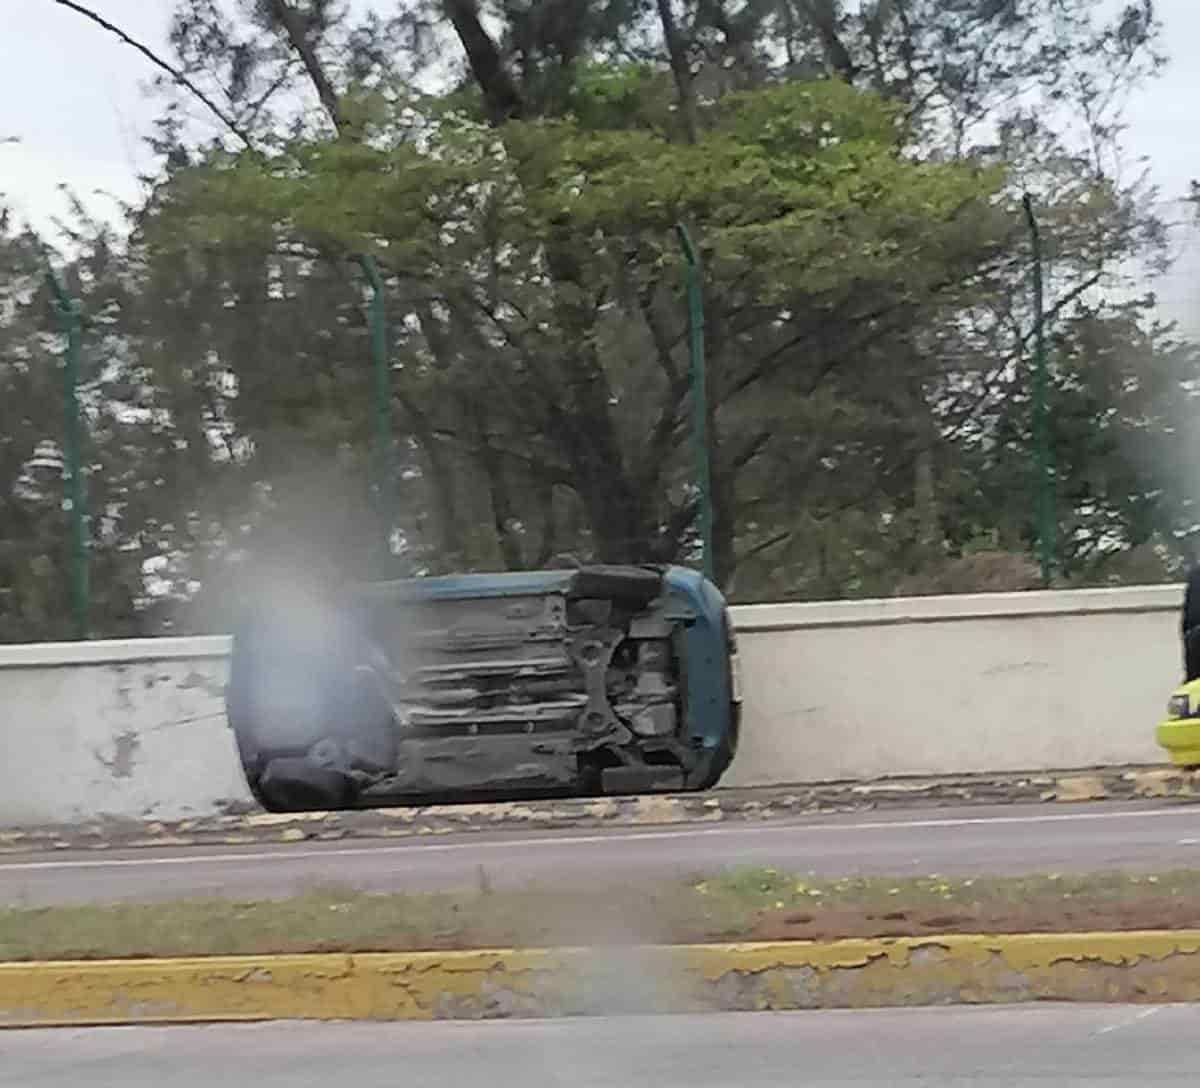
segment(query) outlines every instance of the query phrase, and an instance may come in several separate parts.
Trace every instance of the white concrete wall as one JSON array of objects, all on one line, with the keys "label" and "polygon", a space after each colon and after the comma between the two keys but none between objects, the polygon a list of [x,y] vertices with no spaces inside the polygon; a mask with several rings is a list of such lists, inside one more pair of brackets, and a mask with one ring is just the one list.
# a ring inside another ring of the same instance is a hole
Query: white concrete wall
[{"label": "white concrete wall", "polygon": [[224,714],[223,697],[229,646],[228,638],[172,638],[166,639],[0,646],[0,826],[84,821],[106,816],[171,819],[212,812],[224,800],[250,800]]},{"label": "white concrete wall", "polygon": [[[875,601],[750,606],[735,609],[747,702],[741,749],[724,785],[763,785],[895,775],[1063,768],[1160,761],[1152,730],[1180,672],[1178,630],[1179,586]],[[229,640],[218,637],[0,647],[0,825],[84,821],[112,815],[170,819],[211,812],[229,801],[249,801],[221,706]]]},{"label": "white concrete wall", "polygon": [[742,749],[724,785],[759,785],[900,775],[1065,768],[1162,761],[1152,735],[1171,689],[1180,682],[1179,612],[1183,588],[1171,586],[742,607],[736,611],[745,680],[746,715]]}]

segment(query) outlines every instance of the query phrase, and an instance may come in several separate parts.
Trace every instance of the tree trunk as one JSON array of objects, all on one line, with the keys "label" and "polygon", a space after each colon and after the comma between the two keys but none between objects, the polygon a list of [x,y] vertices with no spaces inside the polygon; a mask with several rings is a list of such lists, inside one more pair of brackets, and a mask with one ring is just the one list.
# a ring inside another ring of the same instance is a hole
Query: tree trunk
[{"label": "tree trunk", "polygon": [[848,82],[852,82],[857,74],[857,69],[839,33],[838,24],[840,12],[839,0],[800,0],[800,8],[816,32],[826,57],[827,62],[834,73]]},{"label": "tree trunk", "polygon": [[309,37],[302,15],[284,0],[269,0],[269,10],[285,33],[293,50],[298,54],[324,108],[335,128],[340,134],[344,126],[339,97],[321,62]]},{"label": "tree trunk", "polygon": [[[646,508],[645,491],[637,486],[612,416],[611,389],[594,344],[595,308],[591,301],[581,301],[583,280],[568,229],[552,229],[545,241],[546,264],[557,317],[567,343],[576,346],[561,359],[562,387],[546,375],[547,424],[552,440],[564,454],[590,525],[598,558],[609,563],[645,561],[653,549],[657,533]],[[502,131],[504,123],[522,115],[521,97],[498,49],[482,25],[477,0],[443,0],[466,54],[471,70],[485,98],[493,124]],[[538,182],[526,176],[531,167],[515,156],[517,179]]]},{"label": "tree trunk", "polygon": [[471,421],[482,438],[475,451],[475,461],[487,481],[494,530],[503,561],[507,570],[521,570],[524,565],[521,542],[513,527],[517,519],[508,479],[502,457],[482,436],[487,434],[488,421],[484,413],[475,406]]},{"label": "tree trunk", "polygon": [[918,545],[923,562],[930,562],[939,558],[941,541],[939,512],[936,491],[933,444],[926,444],[919,451],[916,458],[914,480],[914,501],[917,515]]},{"label": "tree trunk", "polygon": [[689,60],[687,44],[676,22],[670,0],[656,0],[672,73],[676,86],[685,137],[689,143],[696,143],[699,132],[698,108],[693,76]]},{"label": "tree trunk", "polygon": [[464,49],[473,76],[482,91],[491,121],[497,125],[520,116],[523,111],[523,103],[517,87],[506,68],[499,50],[483,25],[477,0],[444,0],[444,8]]},{"label": "tree trunk", "polygon": [[538,485],[537,494],[538,504],[541,515],[542,527],[541,542],[536,559],[536,566],[540,569],[546,566],[558,550],[558,522],[555,501],[554,484],[548,481],[543,481]]},{"label": "tree trunk", "polygon": [[943,540],[936,482],[936,452],[938,441],[938,428],[926,397],[923,382],[915,376],[910,383],[906,417],[914,422],[916,451],[914,461],[913,490],[914,512],[916,516],[916,550],[919,567],[925,568],[938,563],[943,559]]},{"label": "tree trunk", "polygon": [[452,567],[460,563],[465,556],[466,550],[465,539],[458,513],[458,486],[453,466],[449,464],[441,443],[433,434],[428,419],[402,392],[397,398],[406,413],[412,435],[425,455],[425,468],[431,483],[429,490],[436,514],[437,542],[440,560]]}]

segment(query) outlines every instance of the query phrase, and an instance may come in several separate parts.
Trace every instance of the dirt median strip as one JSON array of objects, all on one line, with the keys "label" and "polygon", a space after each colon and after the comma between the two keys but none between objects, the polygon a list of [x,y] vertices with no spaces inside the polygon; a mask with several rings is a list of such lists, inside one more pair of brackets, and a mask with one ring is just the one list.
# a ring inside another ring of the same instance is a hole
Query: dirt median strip
[{"label": "dirt median strip", "polygon": [[1200,1001],[1200,871],[960,879],[851,878],[819,881],[770,868],[748,868],[730,874],[578,891],[555,886],[500,892],[482,883],[469,894],[376,895],[323,886],[291,899],[267,902],[202,899],[160,903],[0,909],[0,1000],[0,1025],[108,1024],[251,1019],[443,1019],[1036,1001]]},{"label": "dirt median strip", "polygon": [[291,898],[267,901],[204,898],[146,903],[0,908],[0,962],[240,955],[342,954],[453,951],[476,948],[622,947],[730,942],[827,941],[841,939],[922,938],[929,935],[1020,932],[1042,933],[1200,929],[1200,870],[1185,870],[1155,874],[1110,873],[972,878],[853,878],[820,880],[771,868],[748,868],[717,875],[577,887],[546,883],[518,890],[493,889],[484,870],[474,890],[454,893],[372,894],[345,887],[319,885]]},{"label": "dirt median strip", "polygon": [[1180,932],[960,935],[814,942],[442,952],[220,957],[194,959],[0,964],[0,1026],[29,1026],[282,1019],[367,1020],[481,1019],[681,1012],[770,1010],[1033,1001],[1162,1002],[1200,1000],[1200,930]]},{"label": "dirt median strip", "polygon": [[547,800],[295,814],[231,811],[176,820],[98,819],[69,824],[0,829],[0,855],[44,852],[48,850],[256,844],[260,843],[404,838],[470,832],[658,826],[781,819],[815,813],[879,811],[948,806],[1134,800],[1148,798],[1200,801],[1200,775],[1165,766],[1121,766],[1066,771],[960,775],[728,789],[699,794]]}]

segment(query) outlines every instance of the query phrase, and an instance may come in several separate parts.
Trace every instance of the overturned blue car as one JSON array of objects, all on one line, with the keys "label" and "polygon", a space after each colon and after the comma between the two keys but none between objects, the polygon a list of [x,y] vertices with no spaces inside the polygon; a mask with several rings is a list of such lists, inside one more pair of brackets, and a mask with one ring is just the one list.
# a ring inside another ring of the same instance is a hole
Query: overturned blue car
[{"label": "overturned blue car", "polygon": [[735,640],[726,603],[713,583],[682,567],[584,566],[575,569],[423,578],[344,588],[325,596],[307,586],[280,588],[256,602],[236,631],[226,703],[248,785],[261,804],[273,812],[532,796],[702,790],[716,785],[737,751],[741,701]]}]

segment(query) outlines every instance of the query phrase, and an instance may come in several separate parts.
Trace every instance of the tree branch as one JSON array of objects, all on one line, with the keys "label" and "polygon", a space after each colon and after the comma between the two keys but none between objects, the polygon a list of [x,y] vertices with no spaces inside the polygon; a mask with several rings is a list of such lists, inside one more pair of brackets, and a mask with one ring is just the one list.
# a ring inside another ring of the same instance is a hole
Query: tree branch
[{"label": "tree branch", "polygon": [[735,472],[743,468],[758,455],[771,439],[772,433],[771,429],[766,429],[753,436],[745,442],[740,450],[732,456],[730,463],[731,469]]},{"label": "tree branch", "polygon": [[738,556],[738,565],[774,547],[791,539],[794,534],[794,530],[787,530],[775,534],[764,541],[754,545]]},{"label": "tree branch", "polygon": [[482,407],[477,402],[469,408],[470,421],[480,437],[472,450],[473,458],[487,482],[492,514],[493,529],[506,569],[519,570],[524,565],[520,538],[513,527],[516,520],[511,491],[505,471],[504,462],[487,440],[487,424]]},{"label": "tree branch", "polygon": [[[958,276],[949,276],[938,280],[924,289],[925,300],[918,300],[910,294],[892,300],[868,312],[839,318],[840,323],[857,327],[868,325],[872,322],[880,322],[879,327],[861,337],[846,350],[836,354],[820,370],[818,380],[823,379],[836,365],[855,351],[873,342],[891,329],[883,319],[894,315],[906,307],[918,306],[952,288],[970,282]],[[730,400],[761,380],[770,376],[790,350],[819,334],[817,330],[805,329],[768,351],[751,365],[748,371],[731,386],[725,399]],[[837,314],[831,314],[828,319],[832,321]],[[980,274],[978,269],[973,275]],[[1066,298],[1059,305],[1065,304]]]},{"label": "tree branch", "polygon": [[271,99],[287,82],[293,75],[293,63],[286,63],[281,72],[265,91],[250,106],[247,112],[250,121],[256,121]]},{"label": "tree branch", "polygon": [[[998,389],[1002,388],[1004,374],[1010,363],[1020,357],[1029,341],[1034,337],[1036,330],[1031,328],[1023,333],[1018,332],[1016,348],[984,377],[983,388],[968,407],[956,413],[957,419],[945,436],[951,440],[960,437],[967,424],[991,399]],[[1103,272],[1097,272],[1078,284],[1059,299],[1045,314],[1043,323],[1048,324],[1067,306],[1074,301],[1103,278]]]},{"label": "tree branch", "polygon": [[676,84],[685,136],[689,143],[696,143],[699,135],[698,111],[693,77],[688,59],[686,46],[675,19],[670,0],[657,0],[657,6],[667,48],[671,70]]},{"label": "tree branch", "polygon": [[251,139],[239,124],[182,72],[160,57],[146,46],[100,15],[74,0],[53,0],[58,4],[90,20],[139,52],[155,66],[169,75],[175,83],[187,90],[224,124],[227,129],[248,147],[253,147]]},{"label": "tree branch", "polygon": [[[493,453],[513,461],[524,467],[531,477],[541,482],[557,485],[571,486],[573,482],[568,469],[547,459],[543,452],[522,452],[496,444],[496,439],[506,436],[489,433],[484,433],[482,439]],[[468,447],[476,439],[470,435],[445,425],[431,426],[430,437],[449,440]]]},{"label": "tree branch", "polygon": [[914,30],[907,6],[907,0],[896,0],[895,6],[902,30],[902,38],[900,50],[907,86],[906,97],[911,103],[915,97],[918,81]]},{"label": "tree branch", "polygon": [[680,539],[684,531],[695,519],[698,509],[698,504],[693,500],[674,510],[667,519],[667,523],[661,536],[664,546],[664,551],[669,551],[673,555],[677,553]]},{"label": "tree branch", "polygon": [[681,375],[673,356],[673,347],[686,335],[686,331],[674,340],[669,337],[653,308],[653,296],[657,286],[657,281],[652,281],[637,293],[639,307],[654,344],[659,361],[671,385],[676,386],[680,383]]},{"label": "tree branch", "polygon": [[857,68],[837,31],[837,13],[833,0],[801,0],[801,7],[808,20],[818,34],[827,59],[834,72],[849,82],[853,82],[857,74]]},{"label": "tree branch", "polygon": [[538,490],[539,507],[542,515],[542,542],[536,557],[537,569],[544,569],[558,549],[558,523],[555,511],[553,483],[544,482]]},{"label": "tree branch", "polygon": [[666,390],[659,415],[652,429],[643,471],[640,475],[640,487],[645,491],[650,491],[661,475],[665,461],[674,444],[679,427],[679,409],[687,390],[686,382],[677,381]]},{"label": "tree branch", "polygon": [[292,47],[299,56],[323,106],[338,133],[344,130],[344,119],[341,113],[339,96],[330,81],[322,63],[309,39],[303,17],[285,0],[269,0],[270,10],[286,34]]},{"label": "tree branch", "polygon": [[438,436],[427,417],[401,388],[394,395],[408,416],[414,437],[426,454],[434,485],[431,489],[438,525],[439,547],[445,557],[458,559],[465,555],[465,547],[457,506],[458,489],[456,476],[451,465],[447,465],[435,440]]},{"label": "tree branch", "polygon": [[461,42],[473,75],[483,94],[490,118],[494,125],[520,118],[523,112],[523,102],[519,92],[504,64],[500,51],[482,24],[476,0],[444,0],[443,6]]}]

